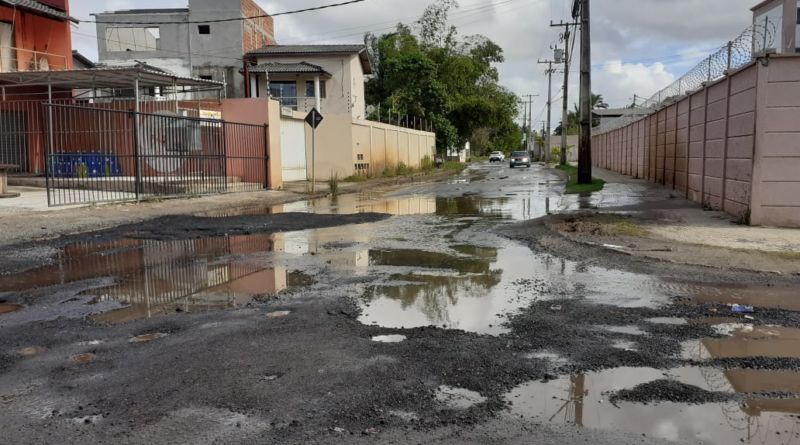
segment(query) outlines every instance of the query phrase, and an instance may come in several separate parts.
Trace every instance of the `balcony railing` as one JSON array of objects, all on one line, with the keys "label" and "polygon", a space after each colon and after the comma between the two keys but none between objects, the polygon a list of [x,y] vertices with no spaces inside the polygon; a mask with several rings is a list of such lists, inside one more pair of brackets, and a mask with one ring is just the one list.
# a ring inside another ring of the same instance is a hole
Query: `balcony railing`
[{"label": "balcony railing", "polygon": [[314,97],[277,97],[273,96],[272,99],[277,100],[280,102],[282,108],[288,108],[294,111],[304,112],[308,112],[315,107],[316,101]]},{"label": "balcony railing", "polygon": [[17,72],[34,71],[63,70],[68,68],[67,57],[62,55],[10,46],[0,46],[0,72]]}]

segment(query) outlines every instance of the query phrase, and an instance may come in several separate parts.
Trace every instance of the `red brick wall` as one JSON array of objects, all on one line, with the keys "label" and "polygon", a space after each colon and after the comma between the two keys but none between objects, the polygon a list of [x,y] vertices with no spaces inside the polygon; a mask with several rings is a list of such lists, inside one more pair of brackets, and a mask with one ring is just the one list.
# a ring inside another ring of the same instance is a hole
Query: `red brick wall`
[{"label": "red brick wall", "polygon": [[[247,20],[243,22],[243,52],[246,53],[256,50],[264,46],[276,44],[274,29],[274,23],[272,17],[262,17],[262,18]],[[252,0],[242,0],[241,4],[243,16],[248,17],[253,17],[268,14]]]}]

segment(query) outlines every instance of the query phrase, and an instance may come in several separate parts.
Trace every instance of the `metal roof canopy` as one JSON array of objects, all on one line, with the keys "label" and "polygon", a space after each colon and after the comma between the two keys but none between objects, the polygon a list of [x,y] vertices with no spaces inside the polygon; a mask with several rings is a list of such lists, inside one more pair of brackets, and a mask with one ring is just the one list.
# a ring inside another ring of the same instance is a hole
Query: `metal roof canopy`
[{"label": "metal roof canopy", "polygon": [[[221,91],[224,87],[223,82],[178,76],[174,74],[139,67],[108,67],[102,68],[71,70],[43,71],[9,72],[0,73],[0,88],[9,89],[16,87],[42,86],[75,89],[126,89],[133,88],[137,83],[140,88],[156,87],[167,88],[172,87],[178,92]],[[179,86],[182,90],[177,91]]]}]

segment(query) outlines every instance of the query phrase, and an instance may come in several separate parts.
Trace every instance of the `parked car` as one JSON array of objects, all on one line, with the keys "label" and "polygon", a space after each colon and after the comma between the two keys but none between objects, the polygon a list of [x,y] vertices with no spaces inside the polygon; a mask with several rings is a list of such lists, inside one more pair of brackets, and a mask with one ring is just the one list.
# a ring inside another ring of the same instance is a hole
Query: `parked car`
[{"label": "parked car", "polygon": [[526,151],[517,151],[512,153],[510,159],[510,168],[514,168],[518,166],[522,166],[531,167],[531,160],[530,153]]},{"label": "parked car", "polygon": [[489,162],[492,163],[501,163],[505,161],[505,157],[503,153],[499,151],[496,151],[489,154]]}]

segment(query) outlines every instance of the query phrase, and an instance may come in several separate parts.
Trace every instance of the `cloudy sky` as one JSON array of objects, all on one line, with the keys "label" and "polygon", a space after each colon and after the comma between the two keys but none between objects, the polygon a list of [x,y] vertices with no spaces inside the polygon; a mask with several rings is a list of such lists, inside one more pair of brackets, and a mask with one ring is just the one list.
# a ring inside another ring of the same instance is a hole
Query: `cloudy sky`
[{"label": "cloudy sky", "polygon": [[[633,95],[649,96],[688,70],[715,48],[739,34],[751,21],[750,9],[757,0],[592,0],[593,38],[593,91],[602,93],[611,107],[629,104]],[[551,46],[558,43],[559,28],[549,28],[550,21],[567,20],[572,0],[460,0],[460,9],[453,12],[450,21],[464,34],[484,34],[505,49],[506,62],[500,65],[501,83],[518,94],[541,94],[534,106],[534,119],[543,121],[547,79],[536,59],[552,57]],[[412,23],[431,1],[427,0],[367,0],[362,3],[316,12],[276,17],[276,37],[281,44],[360,42],[365,32],[388,32],[399,22]],[[186,7],[188,0],[71,0],[72,15],[80,19],[90,19],[90,13],[119,9],[171,7]],[[84,23],[73,29],[73,46],[95,61],[97,43],[93,24]],[[256,0],[267,12],[278,12],[331,3],[336,0]],[[554,99],[560,97],[562,77],[554,78]],[[571,70],[572,81],[577,81],[577,57]],[[571,82],[570,94],[577,98],[577,83]],[[554,109],[554,121],[560,119],[560,112]]]}]

